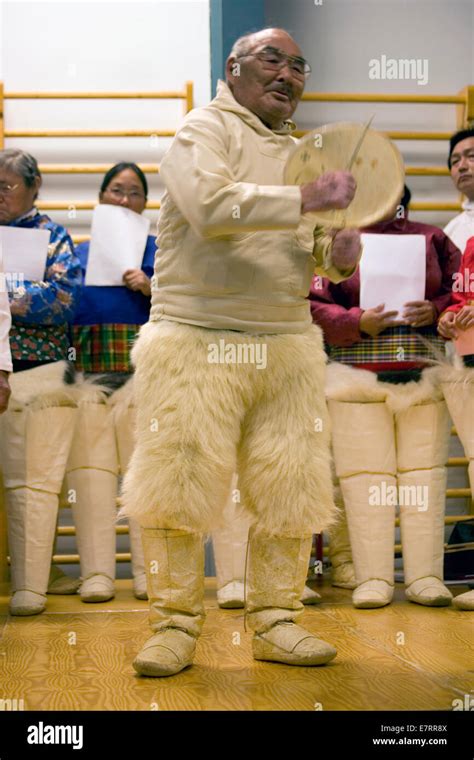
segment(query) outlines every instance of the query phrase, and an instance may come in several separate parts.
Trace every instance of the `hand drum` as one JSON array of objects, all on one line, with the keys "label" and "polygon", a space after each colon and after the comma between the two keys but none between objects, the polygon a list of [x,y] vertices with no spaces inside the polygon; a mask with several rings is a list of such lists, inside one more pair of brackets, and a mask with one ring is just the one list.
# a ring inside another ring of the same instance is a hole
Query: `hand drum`
[{"label": "hand drum", "polygon": [[404,181],[404,167],[402,158],[396,146],[385,135],[368,128],[354,158],[354,152],[357,148],[364,130],[364,125],[353,123],[337,123],[323,126],[313,131],[300,140],[291,151],[286,164],[284,176],[285,184],[298,185],[313,181],[326,172],[338,170],[350,170],[357,183],[357,189],[353,200],[347,209],[309,212],[316,222],[322,225],[336,228],[351,227],[365,227],[383,219],[395,207],[403,195]]}]

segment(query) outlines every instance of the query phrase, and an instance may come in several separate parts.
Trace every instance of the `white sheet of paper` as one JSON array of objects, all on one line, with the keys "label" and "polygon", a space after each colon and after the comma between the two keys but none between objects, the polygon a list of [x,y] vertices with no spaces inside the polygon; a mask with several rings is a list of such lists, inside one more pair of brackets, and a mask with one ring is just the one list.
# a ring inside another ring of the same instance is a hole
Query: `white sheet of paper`
[{"label": "white sheet of paper", "polygon": [[24,280],[39,281],[44,279],[48,247],[50,236],[50,230],[42,229],[31,229],[15,227],[0,226],[0,256],[3,261],[3,270],[7,279],[11,278],[20,281]]},{"label": "white sheet of paper", "polygon": [[363,245],[363,251],[360,263],[360,307],[365,310],[376,307],[380,304],[385,304],[385,311],[397,311],[402,316],[404,304],[410,301],[425,300],[426,260],[426,240],[424,235],[398,235],[363,233],[361,237]]},{"label": "white sheet of paper", "polygon": [[128,269],[141,269],[150,223],[148,219],[129,209],[117,206],[105,204],[100,204],[94,209],[92,224],[90,245],[86,273],[85,284],[89,286],[123,286],[123,274]]}]

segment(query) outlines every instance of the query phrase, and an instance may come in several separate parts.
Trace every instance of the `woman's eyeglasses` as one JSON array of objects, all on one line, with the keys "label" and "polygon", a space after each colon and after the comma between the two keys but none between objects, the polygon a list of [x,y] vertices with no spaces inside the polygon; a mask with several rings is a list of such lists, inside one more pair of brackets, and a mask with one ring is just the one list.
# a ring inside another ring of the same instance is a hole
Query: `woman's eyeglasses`
[{"label": "woman's eyeglasses", "polygon": [[106,190],[109,194],[120,200],[127,196],[131,200],[142,200],[146,198],[144,194],[134,190],[130,191],[126,191],[125,189],[118,187],[113,187]]}]

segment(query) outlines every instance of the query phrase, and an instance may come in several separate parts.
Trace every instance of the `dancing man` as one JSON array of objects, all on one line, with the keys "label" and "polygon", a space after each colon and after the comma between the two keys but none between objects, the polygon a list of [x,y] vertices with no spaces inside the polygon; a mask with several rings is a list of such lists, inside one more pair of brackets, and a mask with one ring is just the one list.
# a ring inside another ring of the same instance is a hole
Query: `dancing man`
[{"label": "dancing man", "polygon": [[226,83],[220,81],[214,101],[188,114],[160,168],[166,188],[161,208],[150,321],[142,327],[132,355],[136,368],[137,444],[124,482],[123,513],[141,521],[153,633],[134,662],[135,671],[146,676],[170,676],[191,664],[203,621],[204,561],[202,534],[218,527],[234,471],[238,472],[242,502],[251,514],[246,584],[246,617],[253,634],[253,657],[302,666],[326,664],[337,654],[334,648],[295,623],[303,608],[301,601],[309,560],[312,534],[328,527],[334,519],[327,412],[324,399],[325,357],[320,329],[311,323],[308,295],[314,270],[336,282],[351,276],[361,254],[358,231],[347,228],[335,234],[316,226],[308,211],[347,208],[355,193],[355,179],[346,171],[329,172],[302,186],[283,186],[284,164],[294,143],[292,116],[302,95],[310,68],[290,34],[280,29],[266,29],[237,40],[226,63]]}]

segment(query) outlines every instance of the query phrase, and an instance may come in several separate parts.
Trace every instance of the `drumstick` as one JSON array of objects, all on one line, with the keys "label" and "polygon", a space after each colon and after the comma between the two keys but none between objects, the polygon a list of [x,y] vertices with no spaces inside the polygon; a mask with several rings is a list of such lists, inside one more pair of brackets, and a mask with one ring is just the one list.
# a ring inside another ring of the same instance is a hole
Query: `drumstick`
[{"label": "drumstick", "polygon": [[358,154],[363,141],[368,130],[376,114],[373,114],[369,119],[364,126],[360,137],[351,156],[346,168],[346,171],[350,171],[356,158]]},{"label": "drumstick", "polygon": [[[345,170],[350,171],[357,157],[366,134],[376,114],[372,114],[372,115],[363,127],[362,132],[356,145],[350,158]],[[341,229],[345,226],[346,215],[347,209],[343,209],[341,217]],[[336,220],[337,218],[337,211],[336,213]]]}]

